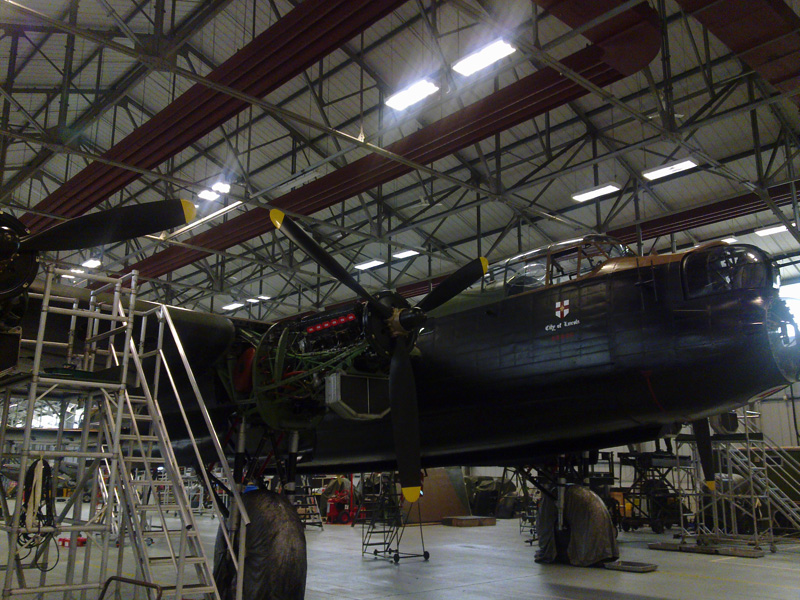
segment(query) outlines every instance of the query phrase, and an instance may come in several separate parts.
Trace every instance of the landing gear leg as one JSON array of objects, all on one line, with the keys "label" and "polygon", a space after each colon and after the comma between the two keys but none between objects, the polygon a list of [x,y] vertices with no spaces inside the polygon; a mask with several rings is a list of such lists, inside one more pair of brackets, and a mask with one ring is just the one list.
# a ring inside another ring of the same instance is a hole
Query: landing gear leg
[{"label": "landing gear leg", "polygon": [[288,454],[286,464],[286,480],[284,484],[284,493],[293,504],[296,487],[296,468],[298,455],[299,441],[299,432],[295,430],[290,433]]}]

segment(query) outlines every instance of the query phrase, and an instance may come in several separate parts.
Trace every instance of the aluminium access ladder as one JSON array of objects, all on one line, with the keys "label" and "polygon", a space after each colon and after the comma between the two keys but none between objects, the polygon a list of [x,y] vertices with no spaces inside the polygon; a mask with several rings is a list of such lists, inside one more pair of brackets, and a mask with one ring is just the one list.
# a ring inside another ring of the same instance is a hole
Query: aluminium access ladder
[{"label": "aluminium access ladder", "polygon": [[729,459],[732,471],[745,476],[752,472],[753,483],[758,491],[769,498],[773,520],[777,514],[783,519],[773,524],[796,534],[800,531],[800,506],[785,490],[789,490],[796,498],[800,498],[800,483],[795,474],[800,473],[800,463],[789,453],[763,432],[759,425],[760,413],[757,404],[744,414],[743,425],[748,435],[761,438],[764,446],[763,459],[759,454],[759,460],[763,460],[763,468],[752,470],[753,446],[733,446],[730,450]]},{"label": "aluminium access ladder", "polygon": [[[100,507],[93,500],[85,507],[84,496],[94,500],[105,481],[99,467],[113,458],[120,441],[118,436],[100,430],[99,424],[103,417],[104,395],[118,399],[124,392],[129,353],[123,352],[118,358],[117,368],[109,372],[94,372],[96,359],[105,357],[106,367],[110,366],[112,353],[108,348],[118,338],[131,339],[133,322],[119,309],[123,295],[135,303],[137,275],[133,272],[119,279],[90,274],[83,277],[102,286],[92,293],[87,309],[75,299],[53,295],[52,286],[55,277],[72,273],[49,266],[47,270],[37,337],[22,343],[34,346],[30,377],[25,391],[10,388],[6,391],[0,439],[3,458],[19,458],[20,481],[36,458],[53,463],[52,496],[58,492],[56,482],[63,459],[73,458],[77,467],[75,489],[60,512],[54,504],[28,508],[46,516],[37,524],[21,520],[24,487],[18,484],[13,513],[4,498],[2,503],[3,529],[8,535],[8,556],[3,577],[2,598],[34,593],[41,598],[86,596],[102,587],[109,567],[110,542],[115,531],[110,506]],[[34,435],[34,416],[44,414],[43,406],[61,406],[55,436]],[[70,319],[68,341],[52,339],[46,322],[51,314]],[[9,427],[17,424],[9,420],[11,397],[26,395],[24,422],[21,428]],[[70,408],[83,415],[80,429],[68,426],[66,414]],[[22,451],[15,452],[5,438],[22,431]],[[79,362],[81,368],[46,368],[54,359],[73,366]],[[113,289],[113,303],[100,301],[99,294]],[[78,324],[86,326],[81,350],[76,334]],[[115,474],[107,471],[109,490],[116,487]],[[66,561],[66,569],[52,570],[60,559]],[[79,545],[80,534],[87,534],[83,545]],[[25,577],[33,569],[35,578]]]},{"label": "aluminium access ladder", "polygon": [[[130,339],[128,348],[137,374],[137,384],[143,395],[133,397],[126,392],[117,404],[107,395],[108,414],[115,409],[126,432],[120,435],[122,442],[117,458],[125,508],[124,528],[134,542],[140,577],[146,581],[160,585],[166,597],[186,598],[190,597],[219,598],[210,563],[204,552],[191,504],[157,399],[159,378],[165,374],[172,387],[172,393],[180,408],[198,463],[202,461],[175,382],[175,370],[183,368],[192,384],[196,405],[200,407],[217,452],[217,459],[227,478],[233,481],[230,470],[175,328],[166,306],[158,305],[142,313],[139,347]],[[226,527],[222,527],[225,549],[232,557],[237,572],[243,563],[245,535],[240,534],[238,552]],[[181,365],[169,365],[163,350],[165,335],[171,335],[180,356]],[[234,514],[241,517],[241,532],[249,521],[238,489],[233,488]],[[148,322],[154,318],[158,323],[156,347],[145,350]],[[149,377],[142,365],[142,358],[155,357],[154,368]],[[236,597],[242,599],[244,577],[238,577]],[[206,473],[202,472],[206,490],[213,494],[212,485]],[[214,502],[213,508],[219,524],[226,521]],[[185,571],[190,566],[194,568],[194,578]],[[156,475],[162,470],[167,478]]]},{"label": "aluminium access ladder", "polygon": [[362,556],[370,553],[376,558],[392,559],[396,564],[403,558],[422,557],[426,562],[431,555],[425,549],[421,518],[419,520],[420,542],[421,540],[422,553],[400,552],[400,544],[411,512],[415,504],[421,517],[421,512],[419,501],[410,505],[407,512],[403,512],[404,499],[398,488],[396,481],[395,474],[391,473],[387,477],[384,473],[380,475],[379,493],[370,499],[364,498],[362,505],[363,509],[366,513],[366,518],[362,525]]},{"label": "aluminium access ladder", "polygon": [[[38,527],[34,533],[19,524],[19,491],[13,517],[3,498],[3,529],[7,531],[10,545],[2,597],[31,592],[43,598],[59,597],[72,598],[75,592],[83,599],[103,585],[109,570],[114,538],[117,542],[117,576],[122,572],[126,535],[133,543],[139,573],[155,577],[157,570],[167,568],[170,585],[164,592],[177,598],[197,597],[218,598],[208,562],[204,557],[183,490],[180,477],[170,476],[170,484],[152,477],[159,465],[171,474],[179,472],[156,401],[141,365],[146,324],[153,314],[159,318],[158,345],[150,354],[158,357],[152,389],[156,389],[159,372],[170,372],[161,348],[165,328],[174,336],[183,366],[192,382],[197,402],[209,427],[211,422],[166,307],[159,305],[144,312],[126,311],[121,297],[129,295],[128,307],[136,306],[136,272],[119,279],[85,274],[86,279],[106,285],[93,292],[87,311],[74,298],[59,298],[51,294],[53,276],[70,273],[49,266],[28,394],[21,464],[23,473],[28,461],[40,456],[58,461],[68,455],[79,460],[76,489],[56,520],[55,527]],[[66,430],[63,410],[55,450],[34,449],[31,433],[35,405],[53,391],[67,390],[62,408],[76,396],[85,416],[81,430]],[[15,540],[21,535],[53,536],[63,533],[70,535],[65,578],[44,570],[52,565],[50,543],[40,544],[32,561],[18,552]],[[81,370],[59,369],[52,373],[41,370],[43,349],[66,352],[66,362],[73,362],[78,353],[74,352],[76,319],[87,319]],[[71,315],[69,342],[47,341],[45,337],[47,314]],[[133,362],[142,396],[131,396],[126,389],[128,366]],[[5,449],[6,426],[9,422],[10,390],[6,393],[0,431],[0,448]],[[242,530],[249,521],[237,490],[233,492]],[[101,498],[105,505],[99,508],[92,500],[87,521],[81,497],[88,491],[91,498]],[[242,568],[226,528],[222,531],[236,571]],[[223,470],[229,470],[214,430],[210,431]],[[38,586],[26,581],[25,569],[40,568]],[[113,285],[114,299],[110,306],[98,295]],[[139,351],[133,340],[134,318],[141,326]],[[193,565],[197,574],[193,583],[184,577],[184,566]],[[90,534],[78,557],[78,532]],[[167,504],[162,499],[164,486],[175,487]],[[92,561],[92,549],[101,546],[100,565]],[[95,373],[97,358],[105,358],[105,370]],[[240,535],[238,556],[243,557],[245,535]],[[74,450],[70,443],[80,433],[80,450]],[[68,302],[70,308],[51,307],[51,303]],[[235,591],[237,600],[244,594],[240,584]],[[125,342],[115,347],[114,340],[124,336]],[[156,554],[159,545],[167,550]]]},{"label": "aluminium access ladder", "polygon": [[[106,416],[117,415],[115,420],[108,419],[104,426],[109,429],[116,424],[123,424],[117,452],[109,469],[117,469],[119,495],[123,505],[119,539],[122,550],[126,533],[134,545],[139,577],[145,581],[161,585],[165,596],[219,598],[210,565],[200,542],[198,528],[188,504],[188,500],[174,457],[163,450],[169,447],[169,439],[158,411],[154,404],[141,397],[132,397],[126,393],[118,398],[105,394]],[[167,472],[167,480],[158,480],[154,474],[159,470]],[[173,490],[166,498],[162,492],[165,486]],[[191,578],[186,569],[194,566],[195,577]]]},{"label": "aluminium access ladder", "polygon": [[305,528],[314,527],[319,527],[320,531],[324,530],[323,521],[318,502],[319,496],[312,493],[311,486],[305,481],[293,495],[293,505],[297,511],[299,517]]},{"label": "aluminium access ladder", "polygon": [[[180,338],[167,306],[160,304],[140,313],[141,325],[138,351],[132,339],[129,348],[142,396],[128,397],[123,411],[127,416],[131,431],[129,439],[137,446],[126,458],[129,464],[139,466],[137,479],[130,482],[129,490],[144,490],[144,494],[129,493],[125,504],[130,507],[128,525],[138,541],[137,548],[143,570],[149,567],[151,577],[156,575],[154,568],[166,566],[169,580],[175,581],[175,565],[194,565],[197,576],[195,582],[188,584],[179,577],[177,583],[162,585],[165,595],[179,598],[198,593],[219,597],[207,559],[202,561],[203,554],[191,504],[158,403],[159,382],[163,376],[168,382],[173,401],[177,403],[197,464],[204,462],[195,440],[199,437],[209,437],[214,448],[217,463],[227,481],[235,481]],[[241,495],[241,488],[234,485],[231,489],[231,513],[226,527],[221,527],[223,551],[228,553],[237,572],[243,568],[245,552],[246,530],[249,520]],[[187,416],[179,390],[175,382],[179,372],[190,383],[193,407],[199,409],[203,418],[204,431],[195,431]],[[207,471],[200,468],[200,482],[208,496],[216,493]],[[158,327],[155,346],[146,347],[148,325],[154,319]],[[180,360],[168,361],[164,349],[164,340],[170,338]],[[227,522],[217,502],[212,502],[212,511],[219,524]],[[236,577],[235,600],[242,600],[244,577]],[[153,557],[147,543],[151,538],[155,541],[165,553]],[[154,367],[148,378],[141,360],[154,357]],[[172,484],[167,487],[163,478],[154,476],[159,467],[163,468]],[[148,515],[159,520],[155,527],[147,520]],[[143,435],[139,423],[147,424],[148,428]],[[175,518],[171,524],[167,515],[175,512]],[[152,452],[158,445],[159,456]],[[233,546],[238,536],[238,547]]]},{"label": "aluminium access ladder", "polygon": [[[777,526],[793,535],[800,531],[800,507],[787,493],[787,489],[800,498],[800,481],[792,474],[800,471],[800,463],[762,432],[759,425],[760,413],[756,403],[738,410],[739,430],[734,433],[713,435],[711,439],[718,470],[716,491],[709,493],[704,486],[695,442],[692,437],[687,438],[692,451],[692,466],[679,473],[677,486],[687,502],[681,504],[683,527],[682,537],[699,535],[710,541],[736,541],[745,542],[758,547],[765,543],[774,551],[776,538],[774,530]],[[695,532],[686,528],[686,521],[693,521]],[[678,436],[678,443],[682,443],[682,436]]]}]

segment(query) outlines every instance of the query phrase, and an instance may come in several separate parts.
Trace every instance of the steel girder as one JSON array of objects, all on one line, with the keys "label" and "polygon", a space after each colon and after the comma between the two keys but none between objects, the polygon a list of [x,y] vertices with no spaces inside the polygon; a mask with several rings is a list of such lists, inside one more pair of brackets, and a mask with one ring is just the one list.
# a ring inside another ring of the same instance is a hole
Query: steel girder
[{"label": "steel girder", "polygon": [[[390,152],[421,164],[430,163],[491,135],[585,95],[587,90],[553,69],[545,68],[388,146]],[[561,61],[597,86],[605,86],[626,76],[648,64],[660,47],[660,35],[656,15],[644,4],[583,33],[594,44]],[[272,201],[272,205],[292,213],[309,215],[409,172],[409,167],[382,156],[369,155]],[[222,251],[271,230],[267,209],[254,208],[239,216],[191,238],[189,244]],[[172,247],[129,267],[139,270],[143,277],[157,277],[180,268],[209,254]],[[571,25],[589,21],[613,7],[613,2],[585,2],[574,0],[561,5],[561,12]]]},{"label": "steel girder", "polygon": [[[349,39],[402,4],[406,0],[306,0],[208,75],[208,80],[257,97],[264,96],[312,65]],[[105,153],[104,158],[144,169],[154,168],[247,107],[248,103],[197,83],[172,103]],[[84,169],[36,206],[37,210],[67,217],[83,214],[138,177],[139,173],[96,161]],[[35,232],[47,226],[51,220],[37,215],[26,215],[23,220],[28,228]]]},{"label": "steel girder", "polygon": [[[83,131],[124,98],[130,90],[145,78],[150,71],[148,65],[140,64],[134,66],[123,75],[88,108],[70,124],[69,133],[61,139],[52,141],[67,143],[81,135]],[[163,56],[171,56],[178,52],[190,36],[216,16],[232,0],[213,0],[201,4],[169,34],[168,41],[162,49]],[[58,152],[45,145],[27,165],[0,187],[0,201],[6,201],[19,186],[44,168],[47,164]],[[82,63],[72,70],[72,76],[76,77],[102,54],[102,47],[89,54]],[[60,95],[60,90],[55,90],[47,96],[40,110],[30,115],[34,122],[56,96]],[[45,38],[60,30],[49,27],[43,29]],[[117,32],[105,32],[101,35],[110,37]],[[128,17],[132,18],[138,12],[137,8]],[[69,79],[65,77],[65,83],[71,85]],[[18,66],[21,70],[24,64]],[[42,41],[38,46],[44,45]]]}]

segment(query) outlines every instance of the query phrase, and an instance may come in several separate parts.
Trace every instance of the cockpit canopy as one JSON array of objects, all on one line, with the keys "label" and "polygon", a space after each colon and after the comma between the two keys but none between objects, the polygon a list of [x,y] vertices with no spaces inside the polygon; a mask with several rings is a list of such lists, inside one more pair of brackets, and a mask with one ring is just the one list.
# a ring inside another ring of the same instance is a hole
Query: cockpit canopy
[{"label": "cockpit canopy", "polygon": [[732,245],[724,245],[720,244],[695,250],[687,254],[684,260],[683,269],[687,298],[694,298],[733,290],[763,288],[772,286],[779,287],[779,270],[771,267],[769,259],[765,253],[756,247],[742,244]]},{"label": "cockpit canopy", "polygon": [[509,259],[503,265],[503,282],[507,295],[514,295],[522,292],[571,280],[587,275],[612,258],[634,256],[633,251],[620,242],[608,236],[600,235],[590,235],[583,238],[563,242],[528,252]]}]

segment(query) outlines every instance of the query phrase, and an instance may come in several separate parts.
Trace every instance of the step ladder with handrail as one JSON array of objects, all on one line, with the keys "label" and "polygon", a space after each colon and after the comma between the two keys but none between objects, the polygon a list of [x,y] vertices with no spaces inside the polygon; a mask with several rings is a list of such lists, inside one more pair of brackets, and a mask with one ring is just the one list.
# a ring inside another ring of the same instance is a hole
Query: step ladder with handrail
[{"label": "step ladder with handrail", "polygon": [[[419,501],[408,505],[407,511],[403,510],[404,500],[397,483],[395,473],[379,474],[379,492],[368,499],[365,493],[361,509],[366,513],[362,526],[362,555],[372,554],[376,558],[392,559],[397,564],[402,558],[422,557],[426,562],[430,557],[429,552],[425,550],[421,519],[421,511]],[[399,549],[411,512],[416,505],[419,518],[419,531],[422,552],[404,552]]]},{"label": "step ladder with handrail", "polygon": [[[11,540],[32,538],[38,542],[33,550],[10,544],[3,581],[3,597],[25,593],[87,593],[101,588],[109,573],[112,547],[118,547],[116,573],[121,576],[126,539],[130,541],[136,557],[138,578],[152,583],[163,575],[163,595],[178,598],[219,598],[209,559],[205,555],[157,399],[159,376],[166,374],[199,461],[200,455],[174,382],[174,373],[181,369],[191,384],[193,406],[199,407],[208,431],[199,433],[211,437],[219,464],[230,481],[234,481],[167,306],[153,304],[136,311],[136,272],[117,278],[88,274],[80,275],[99,287],[92,292],[86,309],[76,299],[52,294],[53,278],[71,272],[49,266],[47,270],[39,328],[34,347],[33,365],[27,386],[21,451],[15,453],[8,428],[12,399],[20,390],[5,390],[0,441],[3,459],[18,458],[22,475],[36,458],[58,461],[68,457],[78,461],[75,489],[62,510],[46,526],[21,521],[23,486],[19,485],[13,510],[0,490],[3,528]],[[42,403],[53,403],[53,398],[62,403],[62,413],[55,439],[47,449],[38,448],[32,437],[34,414]],[[46,339],[48,315],[69,315],[70,321],[68,342]],[[240,535],[237,549],[227,527],[222,527],[225,549],[233,559],[234,569],[241,570],[244,559],[245,534]],[[50,572],[56,547],[50,541],[61,535],[67,549],[66,577]],[[66,362],[75,363],[80,357],[80,368],[45,370],[42,358],[45,353],[63,352]],[[234,520],[229,523],[244,533],[249,520],[238,489],[233,489]],[[68,405],[84,415],[80,430],[68,429],[64,415]],[[146,326],[155,319],[158,324],[158,340],[154,348],[144,348]],[[163,350],[163,339],[171,335],[179,358],[169,365]],[[155,357],[155,369],[144,372],[142,357]],[[243,598],[242,577],[237,577],[236,599]],[[135,372],[136,383],[128,390],[128,371]],[[81,349],[77,333],[83,326],[86,332]],[[25,574],[36,568],[36,583]],[[134,334],[135,326],[140,328],[138,349]],[[219,524],[226,520],[215,505]],[[84,496],[90,497],[87,520]],[[168,477],[154,476],[161,467]],[[203,472],[207,490],[214,489]],[[113,300],[107,301],[108,291],[113,290]]]}]

